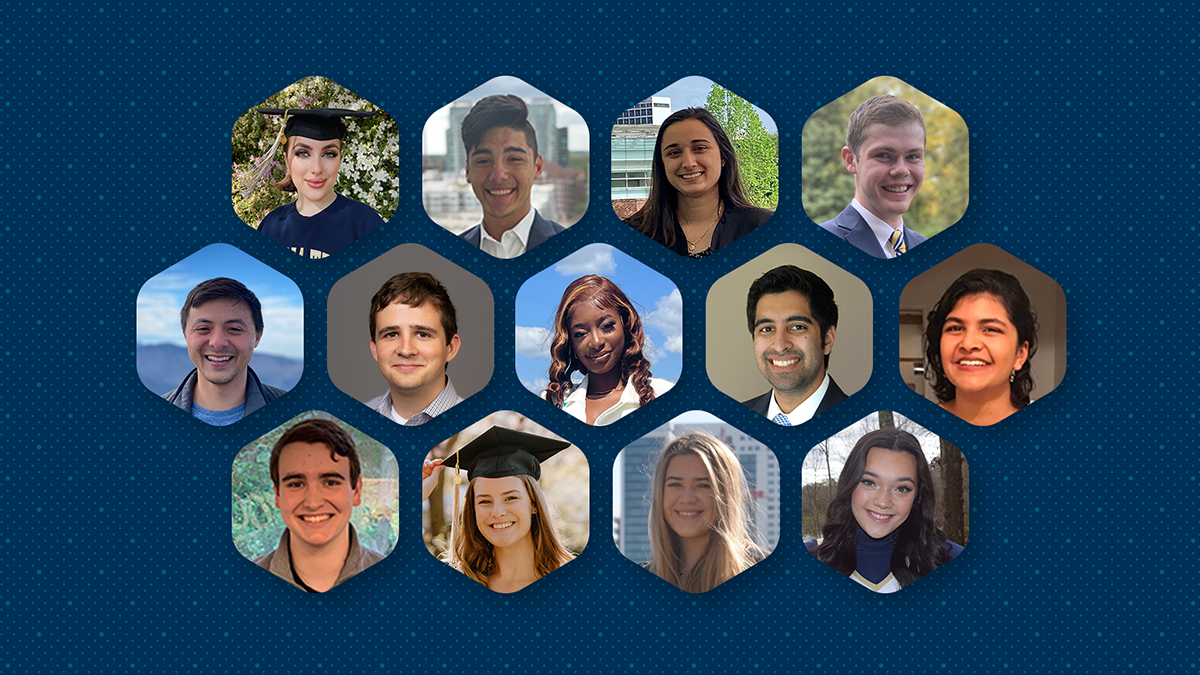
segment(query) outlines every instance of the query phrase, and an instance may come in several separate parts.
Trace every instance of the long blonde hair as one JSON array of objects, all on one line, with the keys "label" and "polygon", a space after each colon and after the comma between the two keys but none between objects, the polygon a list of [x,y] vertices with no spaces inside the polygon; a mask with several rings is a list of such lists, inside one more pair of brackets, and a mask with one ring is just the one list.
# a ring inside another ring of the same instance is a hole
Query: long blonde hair
[{"label": "long blonde hair", "polygon": [[[447,561],[464,574],[487,587],[489,577],[497,572],[494,546],[484,537],[477,524],[474,506],[475,479],[471,481],[466,492],[465,503],[454,528],[454,537]],[[521,479],[530,498],[533,509],[530,533],[534,544],[534,563],[538,579],[545,576],[570,560],[574,557],[560,542],[551,514],[552,509],[533,476],[523,474],[516,477]]]},{"label": "long blonde hair", "polygon": [[[654,471],[649,525],[652,559],[647,567],[650,571],[683,590],[694,593],[706,592],[746,570],[765,556],[763,549],[756,541],[751,516],[753,508],[746,479],[737,457],[727,445],[710,434],[698,432],[685,435],[670,442],[660,453]],[[682,573],[683,559],[679,537],[667,523],[663,507],[666,472],[671,458],[692,453],[703,461],[712,483],[715,511],[708,546],[703,554],[686,576]]]}]

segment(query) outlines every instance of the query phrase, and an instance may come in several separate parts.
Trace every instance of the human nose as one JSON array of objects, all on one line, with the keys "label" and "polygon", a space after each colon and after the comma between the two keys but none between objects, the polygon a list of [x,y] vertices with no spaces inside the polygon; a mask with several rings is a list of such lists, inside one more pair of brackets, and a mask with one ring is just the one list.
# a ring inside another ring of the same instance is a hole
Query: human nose
[{"label": "human nose", "polygon": [[883,508],[890,508],[892,505],[891,491],[881,489],[876,491],[876,494],[873,501],[876,506]]},{"label": "human nose", "polygon": [[409,335],[401,335],[398,339],[397,351],[402,355],[409,356],[416,354],[416,342],[413,336]]},{"label": "human nose", "polygon": [[690,150],[684,150],[682,154],[682,160],[683,166],[688,167],[695,166],[696,162],[696,155]]},{"label": "human nose", "polygon": [[323,502],[319,489],[319,486],[315,484],[310,484],[306,486],[304,493],[304,506],[312,508],[319,507]]},{"label": "human nose", "polygon": [[221,348],[229,344],[228,336],[227,336],[224,330],[217,329],[213,331],[209,339],[209,343],[211,347]]}]

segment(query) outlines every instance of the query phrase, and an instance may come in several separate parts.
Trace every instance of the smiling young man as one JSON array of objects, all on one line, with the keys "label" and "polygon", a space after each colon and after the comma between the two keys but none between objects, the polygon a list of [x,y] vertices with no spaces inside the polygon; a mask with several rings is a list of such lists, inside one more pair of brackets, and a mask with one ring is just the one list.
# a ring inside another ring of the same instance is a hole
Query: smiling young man
[{"label": "smiling young man", "polygon": [[311,418],[289,428],[274,445],[269,464],[276,505],[286,526],[277,549],[255,560],[256,564],[306,592],[325,592],[383,559],[383,555],[360,544],[355,530],[350,523],[353,508],[361,504],[362,481],[361,468],[356,446],[350,434],[333,421]]},{"label": "smiling young man", "polygon": [[922,113],[911,103],[891,95],[882,95],[871,98],[859,105],[850,117],[847,129],[847,142],[840,152],[846,169],[854,177],[855,199],[835,218],[820,224],[821,227],[876,258],[895,258],[927,239],[905,225],[903,218],[921,186],[925,171],[925,147],[926,133]]},{"label": "smiling young man", "polygon": [[413,426],[425,423],[463,400],[456,392],[447,375],[447,364],[455,358],[460,346],[455,309],[444,286],[432,275],[422,272],[408,272],[393,276],[384,283],[372,299],[369,324],[371,353],[388,385],[388,391],[366,404],[400,425]]},{"label": "smiling young man", "polygon": [[260,301],[248,288],[236,280],[220,277],[201,282],[190,291],[180,312],[181,327],[185,338],[189,357],[195,367],[175,390],[162,397],[205,423],[220,426],[230,425],[286,393],[285,390],[263,384],[249,365],[254,350],[260,342],[264,326]]},{"label": "smiling young man", "polygon": [[760,372],[771,385],[773,390],[742,403],[781,426],[798,426],[847,397],[827,372],[829,356],[833,347],[838,316],[833,290],[817,274],[789,265],[770,270],[752,283],[747,297],[747,321],[753,340],[755,359]]},{"label": "smiling young man", "polygon": [[520,97],[508,94],[485,97],[477,102],[463,119],[461,126],[461,137],[467,156],[466,178],[482,208],[483,221],[460,235],[467,242],[498,258],[515,258],[564,230],[562,226],[540,216],[531,204],[532,185],[542,174],[543,161],[538,149],[536,134],[528,119],[528,107]]}]

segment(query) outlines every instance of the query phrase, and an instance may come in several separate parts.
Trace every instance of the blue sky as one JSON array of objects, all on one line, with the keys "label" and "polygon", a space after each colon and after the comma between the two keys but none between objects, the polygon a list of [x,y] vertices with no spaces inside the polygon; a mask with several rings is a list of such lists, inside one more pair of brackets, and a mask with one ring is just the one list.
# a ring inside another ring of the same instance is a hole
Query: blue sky
[{"label": "blue sky", "polygon": [[[708,78],[699,76],[689,76],[675,82],[658,92],[645,95],[631,103],[635,104],[651,96],[671,97],[671,112],[690,107],[703,107],[706,101],[714,81]],[[777,128],[772,118],[763,110],[755,106],[755,110],[767,131],[775,134]],[[735,94],[755,105],[754,102],[747,99],[743,92],[730,90]]]},{"label": "blue sky", "polygon": [[200,250],[148,280],[141,289],[137,298],[137,341],[141,344],[170,344],[186,346],[179,322],[179,312],[190,290],[202,281],[220,276],[239,280],[254,293],[262,305],[264,328],[262,339],[256,351],[296,359],[303,359],[303,298],[297,285],[284,275],[240,250],[227,244],[213,244]]},{"label": "blue sky", "polygon": [[608,244],[593,244],[583,248],[526,281],[516,296],[516,368],[519,379],[531,391],[538,394],[546,386],[549,364],[549,340],[553,334],[553,319],[563,292],[572,281],[588,274],[596,274],[608,278],[623,290],[639,312],[648,338],[652,375],[677,383],[682,367],[683,341],[682,301],[680,292],[671,280]]}]

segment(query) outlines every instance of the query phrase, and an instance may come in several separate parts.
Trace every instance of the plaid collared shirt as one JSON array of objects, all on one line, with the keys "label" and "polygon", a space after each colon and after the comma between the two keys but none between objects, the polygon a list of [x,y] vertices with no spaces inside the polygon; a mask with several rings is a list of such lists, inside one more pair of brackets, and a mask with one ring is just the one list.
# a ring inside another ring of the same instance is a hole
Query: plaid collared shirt
[{"label": "plaid collared shirt", "polygon": [[418,426],[443,413],[464,400],[457,393],[451,381],[447,376],[446,385],[440,394],[423,410],[412,417],[406,420],[398,415],[393,407],[390,389],[382,395],[368,402],[368,405],[381,414],[400,424],[407,426]]}]

